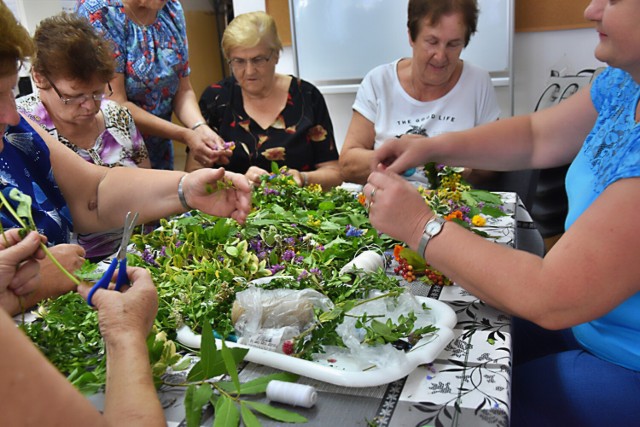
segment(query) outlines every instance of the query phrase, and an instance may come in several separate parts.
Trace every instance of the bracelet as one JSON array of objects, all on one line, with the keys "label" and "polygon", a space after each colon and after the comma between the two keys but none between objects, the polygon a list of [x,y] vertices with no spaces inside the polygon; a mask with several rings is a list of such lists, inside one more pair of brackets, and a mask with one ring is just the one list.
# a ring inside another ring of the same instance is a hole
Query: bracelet
[{"label": "bracelet", "polygon": [[186,177],[189,174],[184,174],[179,181],[178,188],[178,196],[182,206],[188,211],[193,209],[187,202],[184,194],[183,187],[183,182]]},{"label": "bracelet", "polygon": [[306,187],[308,184],[308,176],[306,172],[301,172],[300,174],[302,178],[302,187]]},{"label": "bracelet", "polygon": [[192,130],[196,130],[198,127],[208,124],[204,121],[199,121],[189,128]]}]

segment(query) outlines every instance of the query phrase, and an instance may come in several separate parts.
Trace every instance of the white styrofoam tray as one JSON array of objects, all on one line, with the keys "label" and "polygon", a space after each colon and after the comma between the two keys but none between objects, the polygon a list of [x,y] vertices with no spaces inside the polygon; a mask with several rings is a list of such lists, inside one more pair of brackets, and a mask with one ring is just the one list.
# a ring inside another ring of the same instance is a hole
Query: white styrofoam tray
[{"label": "white styrofoam tray", "polygon": [[[434,361],[441,352],[454,337],[453,328],[457,322],[456,314],[446,303],[426,297],[415,296],[419,302],[425,304],[430,309],[429,313],[435,320],[433,324],[437,327],[438,331],[422,338],[410,351],[406,352],[406,363],[389,366],[375,366],[370,369],[364,370],[358,367],[356,361],[343,357],[338,360],[329,362],[325,360],[310,361],[293,357],[280,353],[239,344],[227,341],[226,346],[231,347],[249,348],[245,360],[340,386],[355,387],[370,387],[377,386],[395,381],[411,373],[417,366]],[[187,326],[183,326],[177,332],[177,341],[190,348],[200,348],[201,336],[196,334]],[[216,340],[219,347],[220,342]]]}]

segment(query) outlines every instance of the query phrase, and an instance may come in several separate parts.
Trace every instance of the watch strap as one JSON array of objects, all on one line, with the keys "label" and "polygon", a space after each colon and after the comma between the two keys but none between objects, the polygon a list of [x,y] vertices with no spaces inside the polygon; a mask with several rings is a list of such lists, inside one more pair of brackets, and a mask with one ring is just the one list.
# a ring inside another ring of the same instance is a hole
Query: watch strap
[{"label": "watch strap", "polygon": [[[431,219],[426,224],[417,249],[419,255],[424,258],[424,254],[426,247],[430,240],[442,230],[442,226],[446,221],[441,217],[436,215]],[[440,228],[433,236],[426,231],[430,223],[435,222],[440,223]]]}]

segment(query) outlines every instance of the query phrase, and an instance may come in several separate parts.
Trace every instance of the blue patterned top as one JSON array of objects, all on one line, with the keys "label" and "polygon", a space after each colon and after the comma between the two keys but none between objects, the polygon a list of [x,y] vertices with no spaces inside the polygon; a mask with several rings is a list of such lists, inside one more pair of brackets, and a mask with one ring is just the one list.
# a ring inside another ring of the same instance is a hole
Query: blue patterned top
[{"label": "blue patterned top", "polygon": [[[569,203],[569,210],[565,225],[567,230],[608,186],[621,179],[640,177],[640,125],[635,122],[635,112],[640,96],[640,87],[627,72],[613,68],[608,68],[594,80],[591,90],[591,97],[598,114],[597,121],[567,173],[566,184]],[[576,338],[586,349],[603,359],[640,372],[640,293],[636,293],[613,310],[600,318],[574,327],[573,331]]]},{"label": "blue patterned top", "polygon": [[[125,15],[122,0],[79,0],[76,13],[89,19],[92,25],[115,45],[116,72],[124,75],[127,99],[152,114],[167,120],[171,120],[174,99],[178,91],[180,79],[190,74],[185,17],[179,0],[170,0],[158,13],[155,23],[148,26],[139,25]],[[143,134],[149,153],[152,167],[158,169],[173,169],[173,152],[170,140]]]},{"label": "blue patterned top", "polygon": [[[23,117],[17,126],[9,127],[3,137],[4,146],[0,154],[0,188],[4,196],[9,200],[9,193],[12,188],[17,188],[23,193],[29,195],[32,199],[32,216],[40,233],[47,236],[49,245],[68,243],[72,229],[72,218],[65,200],[53,176],[49,149],[44,141]],[[2,209],[0,216],[4,229],[21,227],[6,210]]]}]

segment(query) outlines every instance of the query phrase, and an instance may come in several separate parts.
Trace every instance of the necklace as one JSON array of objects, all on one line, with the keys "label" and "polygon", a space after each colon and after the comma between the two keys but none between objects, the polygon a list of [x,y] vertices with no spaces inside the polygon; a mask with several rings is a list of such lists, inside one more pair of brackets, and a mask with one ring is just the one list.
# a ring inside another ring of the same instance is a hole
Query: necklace
[{"label": "necklace", "polygon": [[144,29],[142,30],[146,30],[148,26],[153,24],[154,23],[148,24],[144,24],[142,20],[137,16],[133,9],[133,7],[126,2],[123,1],[123,3],[125,10],[126,11],[130,12],[132,20],[138,25]]}]

